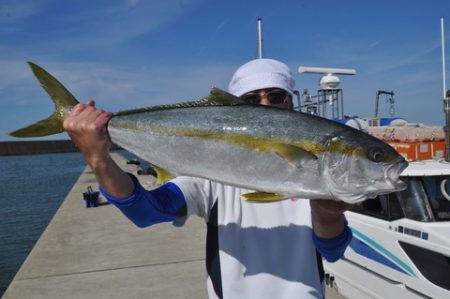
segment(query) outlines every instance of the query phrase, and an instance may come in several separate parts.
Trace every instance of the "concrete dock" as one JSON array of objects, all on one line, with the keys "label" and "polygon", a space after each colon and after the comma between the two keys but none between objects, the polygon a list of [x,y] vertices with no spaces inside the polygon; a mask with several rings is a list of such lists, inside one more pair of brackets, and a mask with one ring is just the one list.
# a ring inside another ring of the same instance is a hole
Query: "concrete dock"
[{"label": "concrete dock", "polygon": [[[87,167],[78,180],[21,267],[2,298],[9,299],[46,298],[50,299],[79,298],[91,299],[106,298],[206,298],[205,245],[206,227],[200,218],[192,217],[183,228],[177,228],[168,223],[142,229],[137,228],[114,207],[110,205],[103,205],[96,208],[86,208],[82,195],[89,185],[98,191],[98,185],[91,170]],[[135,174],[138,167],[134,165],[128,165],[123,157],[113,153],[114,160],[124,169]],[[149,176],[138,177],[144,186],[151,188],[153,184],[153,178]],[[333,291],[329,291],[326,298],[344,298]]]}]

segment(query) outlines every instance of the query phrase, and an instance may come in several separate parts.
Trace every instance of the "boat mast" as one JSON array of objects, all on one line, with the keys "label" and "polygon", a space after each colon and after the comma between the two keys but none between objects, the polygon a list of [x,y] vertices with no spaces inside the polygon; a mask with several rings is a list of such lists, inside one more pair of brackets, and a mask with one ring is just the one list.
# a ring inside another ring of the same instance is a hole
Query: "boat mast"
[{"label": "boat mast", "polygon": [[257,40],[257,59],[261,59],[263,56],[263,52],[262,29],[262,19],[260,18],[258,18],[257,23],[257,35],[258,33]]},{"label": "boat mast", "polygon": [[445,124],[444,128],[445,134],[445,160],[450,163],[450,91],[446,91],[446,78],[445,55],[445,44],[444,23],[444,19],[445,18],[441,17],[441,36],[442,58],[442,66],[443,88],[443,98],[445,118]]},{"label": "boat mast", "polygon": [[445,43],[444,24],[444,19],[445,18],[441,17],[441,38],[442,56],[442,69],[443,87],[443,97],[445,100],[447,91],[446,86],[446,67],[445,62],[446,64],[445,57]]}]

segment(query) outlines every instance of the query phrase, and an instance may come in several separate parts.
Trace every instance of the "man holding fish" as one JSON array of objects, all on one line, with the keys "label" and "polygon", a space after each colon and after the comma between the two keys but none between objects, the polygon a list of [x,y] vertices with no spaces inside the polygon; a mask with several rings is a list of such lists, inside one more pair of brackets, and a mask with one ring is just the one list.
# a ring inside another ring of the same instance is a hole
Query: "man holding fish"
[{"label": "man holding fish", "polygon": [[[79,103],[64,122],[64,128],[78,146],[98,179],[103,195],[137,225],[143,227],[171,220],[177,225],[182,225],[190,215],[194,214],[204,218],[208,226],[207,250],[208,290],[210,298],[323,298],[324,294],[321,255],[330,261],[335,261],[341,257],[352,237],[343,213],[352,204],[331,200],[310,200],[295,198],[266,203],[255,203],[243,201],[240,195],[252,191],[199,178],[187,177],[177,177],[153,191],[146,191],[133,176],[122,171],[109,156],[110,143],[106,126],[113,113],[97,109],[91,100],[84,105]],[[295,83],[287,66],[279,61],[268,59],[257,59],[244,64],[235,73],[229,85],[229,92],[249,103],[270,106],[283,109],[293,109],[292,99]]]},{"label": "man holding fish", "polygon": [[[197,101],[149,107],[112,113],[97,109],[93,101],[81,105],[59,81],[38,65],[29,63],[34,74],[55,103],[55,112],[47,118],[9,134],[16,137],[34,137],[52,135],[66,130],[78,146],[97,178],[102,194],[140,228],[171,220],[176,225],[182,225],[192,215],[202,216],[207,224],[207,244],[206,257],[208,295],[212,298],[324,298],[322,256],[331,263],[341,257],[353,236],[343,213],[354,203],[386,193],[402,190],[407,186],[398,178],[408,162],[391,147],[368,134],[327,119],[293,111],[292,97],[295,83],[287,66],[283,63],[270,59],[256,59],[245,64],[236,71],[229,85],[229,93],[213,87],[209,96]],[[153,191],[145,190],[134,176],[121,170],[109,155],[111,141],[155,165],[159,182],[168,182]]]}]

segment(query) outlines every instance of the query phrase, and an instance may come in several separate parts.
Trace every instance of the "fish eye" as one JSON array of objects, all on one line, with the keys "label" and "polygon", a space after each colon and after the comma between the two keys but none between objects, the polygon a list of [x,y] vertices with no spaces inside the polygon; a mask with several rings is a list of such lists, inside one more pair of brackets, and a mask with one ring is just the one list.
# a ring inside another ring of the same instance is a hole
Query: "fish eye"
[{"label": "fish eye", "polygon": [[380,162],[384,160],[385,155],[383,150],[379,148],[375,147],[376,148],[370,148],[367,153],[368,159],[374,162]]}]

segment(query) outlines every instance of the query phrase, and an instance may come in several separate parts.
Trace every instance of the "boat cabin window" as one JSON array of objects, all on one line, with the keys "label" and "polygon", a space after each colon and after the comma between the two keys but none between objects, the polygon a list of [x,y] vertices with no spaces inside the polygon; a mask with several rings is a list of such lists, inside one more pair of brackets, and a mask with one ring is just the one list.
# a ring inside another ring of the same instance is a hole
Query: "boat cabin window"
[{"label": "boat cabin window", "polygon": [[405,217],[399,201],[396,195],[391,193],[392,194],[380,195],[374,199],[369,199],[360,203],[356,204],[352,207],[351,211],[360,213],[364,214],[378,218],[388,220],[393,220],[403,218]]},{"label": "boat cabin window", "polygon": [[434,177],[424,177],[422,178],[426,192],[428,196],[433,214],[436,221],[450,221],[450,176],[436,176]]},{"label": "boat cabin window", "polygon": [[433,216],[427,197],[421,178],[417,177],[412,177],[403,180],[408,184],[408,189],[395,193],[398,198],[404,213],[406,217],[413,220],[425,222],[432,221],[434,217]]},{"label": "boat cabin window", "polygon": [[402,178],[408,185],[407,189],[402,191],[379,196],[373,199],[369,199],[355,205],[351,211],[390,221],[402,218],[406,218],[422,222],[441,221],[450,221],[450,176],[433,176],[425,177],[421,177],[414,177]]}]

